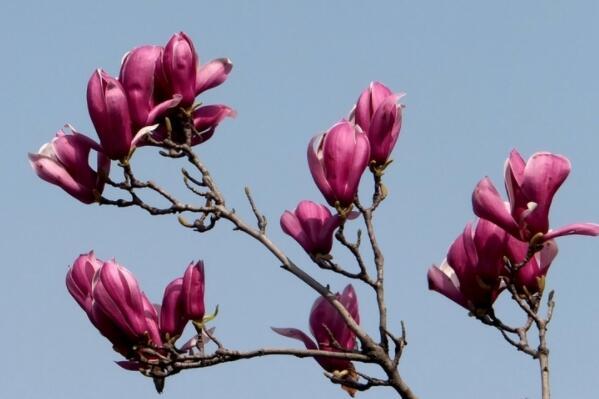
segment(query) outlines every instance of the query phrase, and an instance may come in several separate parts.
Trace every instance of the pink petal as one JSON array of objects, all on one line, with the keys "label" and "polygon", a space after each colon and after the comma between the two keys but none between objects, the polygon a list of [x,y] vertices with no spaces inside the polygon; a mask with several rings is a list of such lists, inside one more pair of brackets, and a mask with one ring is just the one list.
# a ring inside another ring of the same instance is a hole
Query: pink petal
[{"label": "pink petal", "polygon": [[358,127],[356,133],[356,143],[352,160],[350,173],[347,182],[345,191],[339,199],[342,205],[347,206],[351,204],[357,194],[360,180],[367,166],[370,159],[370,145],[367,137]]},{"label": "pink petal", "polygon": [[553,197],[570,172],[571,166],[569,160],[563,156],[544,152],[534,154],[528,161],[524,170],[522,186],[522,191],[529,201],[536,203],[536,208],[529,213],[526,217],[527,229],[533,234],[540,232],[544,233],[548,231],[549,226],[548,217],[549,210]]},{"label": "pink petal", "polygon": [[187,321],[183,316],[181,300],[181,291],[183,282],[183,278],[177,278],[168,284],[165,289],[160,310],[160,333],[165,339],[170,338],[181,335],[185,326]]},{"label": "pink petal", "polygon": [[204,265],[201,260],[195,263],[193,261],[187,268],[184,274],[182,288],[181,297],[183,313],[187,319],[197,321],[202,321],[205,312],[204,297],[205,278]]},{"label": "pink petal", "polygon": [[157,119],[163,116],[168,110],[173,108],[179,105],[182,100],[182,96],[179,94],[175,94],[172,98],[164,101],[155,106],[149,113],[146,121],[144,125],[151,125],[155,123]]},{"label": "pink petal", "polygon": [[196,94],[195,88],[197,71],[198,59],[193,43],[189,37],[183,32],[179,32],[171,37],[164,49],[162,60],[162,64],[163,72],[168,81],[169,91],[171,95],[178,94],[182,95],[182,107],[188,107],[192,105]]},{"label": "pink petal", "polygon": [[148,299],[146,295],[142,291],[143,312],[146,324],[146,331],[152,343],[157,346],[162,346],[162,342],[159,327],[158,314],[156,308]]},{"label": "pink petal", "polygon": [[370,128],[366,131],[369,139],[371,150],[370,158],[380,164],[384,164],[387,160],[399,136],[399,132],[401,125],[401,109],[396,105],[395,96],[389,96],[382,103],[375,112],[372,118]]},{"label": "pink petal", "polygon": [[519,229],[518,225],[506,207],[506,205],[502,200],[497,190],[489,178],[485,176],[477,185],[472,195],[473,212],[479,217],[488,220],[501,227],[514,236],[519,236]]},{"label": "pink petal", "polygon": [[[331,329],[336,332],[336,337],[339,343],[343,348],[350,349],[355,349],[355,342],[356,340],[355,335],[339,314],[339,317],[335,319],[335,324]],[[339,297],[341,303],[352,317],[358,325],[360,322],[359,308],[357,295],[352,285],[349,283]]]},{"label": "pink petal", "polygon": [[334,194],[325,174],[322,156],[322,147],[325,136],[326,138],[326,133],[324,134],[318,135],[312,138],[308,146],[307,155],[310,172],[317,186],[330,205],[334,206],[335,202]]},{"label": "pink petal", "polygon": [[36,174],[42,179],[50,183],[58,186],[80,201],[86,204],[92,204],[96,199],[93,190],[74,180],[72,176],[66,171],[64,167],[57,162],[45,156],[30,153],[28,156],[30,160],[30,163]]},{"label": "pink petal", "polygon": [[105,314],[111,318],[117,326],[127,332],[132,339],[138,338],[144,334],[147,330],[144,308],[143,298],[137,282],[130,271],[112,261],[106,261],[96,274],[93,291],[94,301],[98,302]]},{"label": "pink petal", "polygon": [[146,45],[134,49],[124,57],[119,76],[119,80],[126,92],[133,124],[136,130],[144,126],[150,111],[154,105],[155,85],[155,77],[158,64],[161,60],[163,48],[159,46]]},{"label": "pink petal", "polygon": [[558,253],[558,246],[554,240],[549,240],[544,243],[542,249],[538,254],[537,252],[539,265],[543,269],[548,269],[551,264],[557,255]]},{"label": "pink petal", "polygon": [[[324,169],[326,174],[326,178],[338,200],[341,200],[340,196],[345,196],[347,189],[348,181],[352,170],[356,141],[356,137],[355,130],[349,122],[341,121],[334,125],[328,132],[324,139],[323,152]],[[353,196],[349,202],[353,202]],[[345,198],[343,202],[348,202]]]},{"label": "pink petal", "polygon": [[198,108],[194,111],[193,116],[194,127],[199,133],[192,138],[192,145],[200,144],[211,138],[214,133],[215,129],[222,120],[227,117],[235,118],[236,114],[236,111],[230,107],[225,105],[207,105]]},{"label": "pink petal", "polygon": [[276,333],[286,337],[296,339],[302,341],[307,349],[312,350],[318,349],[313,340],[305,334],[305,333],[298,329],[292,328],[282,328],[270,327]]},{"label": "pink petal", "polygon": [[550,240],[557,237],[568,235],[574,235],[599,236],[599,224],[589,223],[573,223],[554,230],[550,230],[549,232],[544,235],[544,240]]},{"label": "pink petal", "polygon": [[233,67],[231,60],[227,58],[220,58],[211,61],[201,67],[197,73],[196,78],[195,90],[197,95],[207,90],[222,84],[227,78]]},{"label": "pink petal", "polygon": [[95,187],[97,178],[97,174],[89,165],[89,156],[91,148],[91,142],[95,144],[92,140],[85,136],[80,134],[74,134],[72,135],[63,135],[52,140],[52,144],[57,158],[73,178],[85,186],[91,188]]},{"label": "pink petal", "polygon": [[[462,306],[467,308],[467,302],[460,290],[453,282],[451,278],[441,269],[433,265],[429,270],[427,275],[428,281],[428,286],[430,290],[436,291]],[[444,263],[448,269],[450,269],[448,265]]]},{"label": "pink petal", "polygon": [[456,274],[461,283],[462,282],[473,273],[475,268],[479,261],[473,237],[472,225],[468,222],[462,234],[459,235],[450,247],[447,256],[447,263]]},{"label": "pink petal", "polygon": [[520,215],[527,210],[527,205],[529,201],[524,195],[521,190],[522,181],[524,176],[525,162],[517,150],[513,149],[510,153],[509,157],[506,161],[504,169],[505,181],[506,190],[511,207],[511,212],[515,219],[519,220]]},{"label": "pink petal", "polygon": [[474,243],[478,257],[476,274],[485,281],[490,283],[497,280],[504,267],[504,262],[503,258],[505,255],[507,240],[509,236],[502,228],[484,219],[479,219],[477,223],[474,235]]},{"label": "pink petal", "polygon": [[306,252],[311,253],[314,248],[312,243],[306,232],[304,230],[297,217],[293,212],[285,211],[280,219],[280,224],[283,231],[287,234],[293,238],[303,247]]},{"label": "pink petal", "polygon": [[318,242],[318,238],[323,229],[323,226],[328,219],[333,217],[332,215],[326,207],[311,201],[301,201],[294,212],[302,227],[302,230],[305,232],[312,242],[316,243]]}]

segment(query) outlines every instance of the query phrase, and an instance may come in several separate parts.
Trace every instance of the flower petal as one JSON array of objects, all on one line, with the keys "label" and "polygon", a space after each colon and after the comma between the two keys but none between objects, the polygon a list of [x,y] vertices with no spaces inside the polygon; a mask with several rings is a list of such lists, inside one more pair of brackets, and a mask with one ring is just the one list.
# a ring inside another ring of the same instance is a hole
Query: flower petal
[{"label": "flower petal", "polygon": [[571,167],[569,160],[565,157],[560,155],[544,152],[533,154],[525,166],[521,190],[529,201],[536,203],[535,209],[528,213],[525,218],[527,230],[533,235],[538,232],[545,233],[548,231],[549,227],[548,215],[552,200],[556,192],[569,174]]},{"label": "flower petal", "polygon": [[270,327],[276,333],[286,337],[296,339],[302,341],[307,349],[313,350],[317,349],[317,347],[313,340],[300,330],[295,328],[282,328]]},{"label": "flower petal", "polygon": [[473,212],[479,217],[490,221],[501,227],[511,234],[517,237],[519,236],[519,229],[518,225],[508,210],[505,203],[502,200],[497,190],[489,178],[485,176],[477,185],[472,195]]},{"label": "flower petal", "polygon": [[599,224],[589,223],[573,223],[554,230],[551,230],[543,236],[544,240],[550,240],[557,237],[568,235],[574,235],[599,236]]},{"label": "flower petal", "polygon": [[429,270],[427,274],[428,284],[429,289],[437,292],[445,296],[463,307],[467,308],[467,302],[463,295],[460,291],[458,286],[453,282],[452,275],[455,279],[455,273],[448,265],[445,260],[440,269],[433,265]]},{"label": "flower petal", "polygon": [[233,67],[231,60],[227,58],[220,58],[211,61],[200,67],[196,75],[195,91],[197,95],[207,90],[222,84],[227,78]]}]

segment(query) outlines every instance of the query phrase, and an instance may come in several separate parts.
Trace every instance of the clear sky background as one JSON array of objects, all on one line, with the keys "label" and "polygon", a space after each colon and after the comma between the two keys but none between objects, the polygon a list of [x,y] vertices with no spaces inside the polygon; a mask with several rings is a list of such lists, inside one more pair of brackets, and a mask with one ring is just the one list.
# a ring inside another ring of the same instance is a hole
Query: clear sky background
[{"label": "clear sky background", "polygon": [[[203,97],[205,102],[226,103],[238,109],[237,119],[224,121],[213,139],[197,148],[229,201],[242,214],[251,219],[242,188],[251,185],[257,202],[270,221],[270,236],[300,265],[339,291],[347,281],[316,270],[299,246],[279,230],[278,217],[303,199],[323,201],[309,174],[304,154],[309,139],[344,116],[370,80],[380,80],[396,91],[407,91],[403,130],[393,156],[396,161],[385,176],[390,195],[376,216],[376,226],[386,258],[389,317],[396,331],[402,318],[407,323],[409,343],[400,366],[403,376],[420,398],[519,399],[540,397],[537,363],[507,345],[497,332],[468,317],[466,311],[426,287],[426,268],[442,260],[450,243],[473,216],[469,197],[478,179],[489,174],[500,188],[504,159],[514,146],[526,157],[541,149],[568,155],[574,170],[556,197],[550,218],[554,228],[573,221],[599,221],[599,56],[599,6],[598,2],[356,1],[143,1],[4,1],[0,7],[0,114],[3,125],[1,253],[3,271],[0,280],[1,327],[0,398],[157,398],[151,381],[137,373],[123,371],[112,362],[120,357],[96,331],[66,291],[63,277],[76,255],[94,249],[100,259],[114,258],[134,272],[149,297],[160,302],[164,285],[181,274],[191,259],[205,259],[208,309],[220,304],[216,333],[230,349],[301,345],[272,333],[269,326],[293,326],[305,329],[315,293],[279,269],[275,258],[224,222],[206,236],[181,228],[174,217],[151,217],[140,210],[82,205],[57,188],[38,180],[27,163],[26,152],[35,151],[67,121],[96,138],[87,113],[84,88],[93,70],[99,66],[117,75],[122,54],[140,44],[164,44],[177,30],[189,33],[203,61],[228,55],[236,65],[227,83]],[[597,345],[599,302],[597,295],[599,240],[567,237],[559,240],[561,253],[552,266],[547,286],[556,289],[557,305],[549,333],[554,398],[596,398],[599,358]],[[163,398],[343,398],[347,394],[326,381],[312,359],[264,358],[185,372],[168,380]],[[133,165],[142,177],[151,178],[181,194],[177,162],[166,162],[150,148],[137,152]],[[368,290],[358,286],[364,328],[375,334],[376,311]],[[498,302],[498,313],[514,323],[522,318],[506,298]],[[392,397],[391,391],[373,390],[360,398]]]}]

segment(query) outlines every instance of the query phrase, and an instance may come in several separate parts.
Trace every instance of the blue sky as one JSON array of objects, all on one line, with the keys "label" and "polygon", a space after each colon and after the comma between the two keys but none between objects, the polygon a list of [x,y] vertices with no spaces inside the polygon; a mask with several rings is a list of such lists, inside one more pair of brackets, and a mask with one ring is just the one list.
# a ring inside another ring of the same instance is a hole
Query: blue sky
[{"label": "blue sky", "polygon": [[[298,246],[277,227],[280,214],[303,199],[322,200],[308,173],[305,151],[309,139],[344,117],[368,82],[378,79],[396,91],[406,91],[404,125],[386,181],[391,194],[376,216],[376,225],[387,262],[387,288],[390,324],[408,323],[409,345],[400,366],[403,376],[421,398],[533,398],[539,396],[537,364],[507,345],[496,332],[467,317],[465,311],[426,287],[426,269],[444,258],[447,247],[472,217],[470,195],[477,181],[487,174],[500,186],[503,163],[510,149],[517,148],[526,156],[543,149],[569,156],[574,171],[555,199],[550,220],[555,227],[574,221],[599,221],[599,89],[597,48],[599,5],[595,2],[354,1],[302,2],[250,1],[109,1],[102,2],[48,1],[4,2],[0,7],[0,26],[3,55],[0,65],[0,114],[4,123],[5,155],[0,159],[5,187],[2,203],[1,247],[4,273],[0,283],[0,300],[4,320],[0,396],[24,398],[155,398],[151,381],[112,364],[119,357],[95,330],[65,290],[64,274],[77,255],[93,248],[101,259],[114,257],[134,272],[148,295],[159,302],[164,287],[194,259],[205,259],[207,275],[207,307],[221,306],[216,331],[227,346],[240,349],[297,345],[270,332],[271,325],[305,327],[315,294],[278,268],[277,262],[264,249],[223,223],[207,236],[181,229],[173,217],[152,218],[141,211],[82,205],[33,175],[25,155],[40,148],[66,121],[95,138],[86,108],[85,88],[92,71],[99,66],[116,75],[122,54],[138,44],[164,44],[174,32],[185,31],[192,37],[202,61],[227,55],[236,64],[228,82],[203,97],[204,102],[227,103],[238,110],[237,119],[224,121],[214,138],[198,149],[231,205],[250,219],[242,188],[251,185],[256,201],[270,221],[270,236],[300,265],[340,291],[348,282],[317,270]],[[563,238],[547,284],[556,291],[557,308],[549,332],[554,397],[594,397],[599,355],[595,345],[599,307],[596,295],[598,241],[590,238]],[[189,396],[259,398],[344,397],[345,393],[328,383],[313,360],[269,358],[186,372],[167,380],[165,398]],[[150,148],[136,153],[135,170],[181,194],[177,169],[182,165],[161,159]],[[376,311],[366,288],[358,286],[364,327],[375,333]],[[506,297],[498,302],[498,313],[515,322],[521,317]],[[382,397],[379,390],[358,395],[363,398]]]}]

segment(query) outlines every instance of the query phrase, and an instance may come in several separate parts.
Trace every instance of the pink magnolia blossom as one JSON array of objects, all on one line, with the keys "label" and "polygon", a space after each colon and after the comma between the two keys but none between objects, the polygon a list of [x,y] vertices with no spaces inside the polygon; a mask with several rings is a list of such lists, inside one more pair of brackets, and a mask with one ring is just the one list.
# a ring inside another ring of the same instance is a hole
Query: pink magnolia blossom
[{"label": "pink magnolia blossom", "polygon": [[283,231],[295,239],[303,248],[308,253],[312,255],[323,255],[327,254],[331,251],[333,243],[333,232],[342,224],[342,218],[338,215],[333,216],[326,206],[309,201],[301,201],[293,212],[285,211],[280,219],[280,224]]},{"label": "pink magnolia blossom", "polygon": [[[103,190],[105,183],[105,177],[109,174],[110,162],[100,145],[86,136],[75,131],[71,134],[66,134],[61,129],[52,140],[41,147],[38,153],[28,155],[31,165],[38,176],[45,181],[58,186],[83,203],[89,204],[97,201]],[[92,149],[97,152],[97,170],[92,169],[88,164],[89,155]]]},{"label": "pink magnolia blossom", "polygon": [[197,263],[191,263],[186,270],[182,279],[181,300],[182,314],[189,320],[201,322],[204,316],[205,311],[204,298],[204,265],[202,261],[198,261]]},{"label": "pink magnolia blossom", "polygon": [[385,166],[399,136],[402,122],[402,105],[398,104],[398,100],[405,94],[402,93],[398,94],[392,93],[390,89],[378,82],[373,82],[361,94],[353,111],[351,116],[353,120],[367,135],[370,145],[370,161],[379,166]]},{"label": "pink magnolia blossom", "polygon": [[162,304],[159,311],[160,319],[160,329],[162,336],[165,341],[172,341],[181,335],[188,320],[183,315],[181,296],[183,282],[183,278],[177,278],[167,285],[164,292]]},{"label": "pink magnolia blossom", "polygon": [[474,228],[469,223],[450,247],[446,258],[439,267],[435,266],[431,267],[428,272],[428,279],[429,289],[436,291],[471,311],[485,311],[489,309],[503,288],[499,277],[504,274],[504,257],[507,253],[507,245],[508,235],[503,229],[484,219],[480,219]]},{"label": "pink magnolia blossom", "polygon": [[141,343],[159,346],[161,342],[158,330],[157,316],[156,311],[139,288],[137,282],[130,272],[113,261],[104,262],[96,258],[94,254],[90,252],[79,256],[67,273],[66,284],[69,292],[82,308],[94,326],[112,343],[115,350],[128,358],[134,355],[133,347]]},{"label": "pink magnolia blossom", "polygon": [[472,196],[473,208],[475,214],[496,224],[520,240],[529,241],[538,234],[542,234],[544,241],[552,239],[560,236],[573,234],[594,236],[599,235],[599,225],[592,223],[577,223],[568,225],[555,230],[549,230],[549,211],[554,195],[567,177],[571,168],[569,160],[563,156],[546,152],[539,152],[532,155],[526,163],[516,150],[512,150],[505,166],[505,184],[509,202],[505,204],[490,179],[486,177],[477,184]]},{"label": "pink magnolia blossom", "polygon": [[342,120],[330,128],[327,132],[313,138],[310,142],[307,153],[310,171],[317,186],[329,204],[336,207],[347,208],[352,204],[357,193],[361,177],[368,163],[370,152],[370,146],[366,136],[359,127],[353,125],[347,121]]},{"label": "pink magnolia blossom", "polygon": [[[352,330],[350,329],[334,307],[323,297],[319,297],[313,304],[309,320],[310,329],[315,341],[302,331],[294,328],[273,328],[273,331],[284,336],[302,341],[307,349],[317,349],[334,352],[340,352],[335,346],[331,337],[332,335],[341,348],[351,351],[356,348],[356,337]],[[337,298],[343,305],[358,325],[360,321],[357,296],[351,284],[350,283],[341,294],[337,294]],[[324,357],[316,357],[317,362],[326,370],[330,372],[348,370],[353,370],[353,366],[349,360]]]},{"label": "pink magnolia blossom", "polygon": [[[167,138],[167,129],[163,119],[169,118],[171,124],[175,124],[175,130],[181,130],[182,115],[189,115],[195,131],[191,138],[191,146],[200,144],[211,138],[220,122],[227,117],[235,117],[235,111],[227,105],[193,105],[196,96],[223,83],[234,66],[228,58],[220,58],[200,66],[199,58],[189,37],[182,31],[172,36],[165,47],[155,46],[142,46],[133,50],[125,56],[121,68],[120,79],[126,91],[133,123],[133,130],[136,134],[132,142],[133,146],[155,145],[148,137],[159,142]],[[184,142],[185,137],[174,135],[170,137],[176,142]]]},{"label": "pink magnolia blossom", "polygon": [[87,101],[89,113],[105,153],[110,158],[114,160],[122,160],[127,158],[131,150],[131,145],[133,138],[132,124],[127,97],[125,90],[119,81],[100,69],[98,69],[92,75],[88,83],[87,90]]}]

